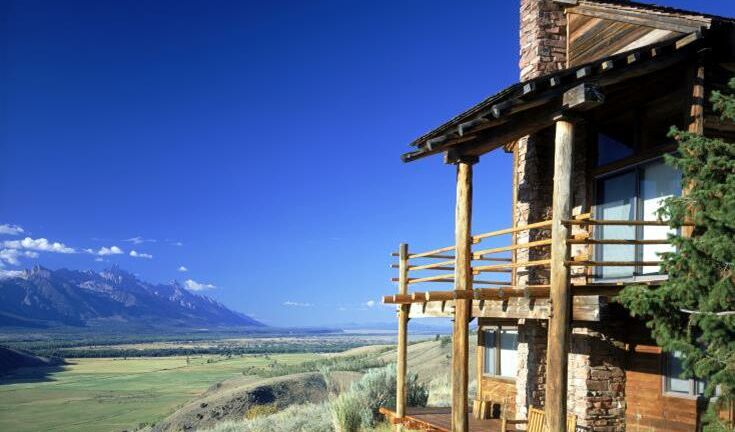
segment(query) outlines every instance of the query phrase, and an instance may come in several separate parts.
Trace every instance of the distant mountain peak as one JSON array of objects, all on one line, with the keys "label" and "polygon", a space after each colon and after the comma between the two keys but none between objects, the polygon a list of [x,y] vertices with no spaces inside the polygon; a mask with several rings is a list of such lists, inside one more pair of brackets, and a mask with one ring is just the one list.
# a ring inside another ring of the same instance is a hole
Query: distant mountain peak
[{"label": "distant mountain peak", "polygon": [[28,277],[49,278],[52,271],[48,269],[39,265],[34,265],[31,269],[25,270],[26,273]]},{"label": "distant mountain peak", "polygon": [[231,310],[214,299],[188,291],[177,280],[167,284],[153,284],[144,281],[116,265],[100,272],[63,269],[52,270],[37,266],[25,271],[28,277],[15,277],[0,279],[0,327],[26,321],[31,325],[97,325],[113,322],[125,322],[132,325],[156,327],[261,327],[263,324],[243,314]]}]

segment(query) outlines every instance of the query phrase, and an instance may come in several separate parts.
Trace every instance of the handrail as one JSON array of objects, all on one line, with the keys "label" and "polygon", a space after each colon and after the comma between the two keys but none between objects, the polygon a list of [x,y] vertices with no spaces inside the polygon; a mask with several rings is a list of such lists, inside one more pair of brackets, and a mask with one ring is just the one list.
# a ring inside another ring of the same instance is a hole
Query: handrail
[{"label": "handrail", "polygon": [[527,230],[547,227],[551,226],[552,222],[551,220],[548,220],[525,225],[503,229],[486,233],[480,234],[473,236],[473,241],[478,241],[486,238],[518,232]]},{"label": "handrail", "polygon": [[[621,226],[670,226],[669,222],[657,220],[610,220],[588,219],[583,220],[565,220],[561,222],[568,225],[598,225]],[[682,224],[679,226],[693,226],[693,224]]]},{"label": "handrail", "polygon": [[428,251],[414,254],[409,254],[408,258],[411,259],[424,257],[428,257],[430,255],[437,254],[443,252],[444,252],[456,249],[454,245],[450,246],[448,246]]},{"label": "handrail", "polygon": [[607,266],[616,267],[655,266],[659,266],[663,261],[591,261],[593,260],[578,261],[570,260],[565,262],[568,266],[577,267],[577,266],[584,267],[603,267]]},{"label": "handrail", "polygon": [[504,269],[509,269],[523,267],[532,267],[549,265],[551,261],[550,259],[542,259],[544,260],[529,261],[525,261],[517,262],[509,264],[503,264],[483,266],[479,266],[473,267],[473,271],[480,272],[490,272],[495,270]]},{"label": "handrail", "polygon": [[501,247],[493,248],[486,249],[473,252],[473,257],[481,258],[484,255],[502,252],[510,251],[518,249],[527,248],[550,245],[551,243],[551,239],[542,240],[530,242],[520,243],[513,245]]},{"label": "handrail", "polygon": [[593,245],[598,244],[621,245],[647,245],[670,244],[670,240],[666,239],[654,240],[638,240],[616,239],[570,239],[566,242],[571,245]]},{"label": "handrail", "polygon": [[[551,262],[549,258],[517,260],[515,252],[521,250],[529,251],[534,248],[549,247],[553,242],[548,237],[534,240],[482,249],[472,251],[471,258],[472,264],[471,271],[474,276],[484,273],[512,273],[515,269],[539,267],[549,269]],[[422,252],[407,254],[402,264],[407,272],[439,271],[440,274],[404,279],[407,285],[414,285],[422,283],[455,283],[455,246],[451,245]],[[515,280],[504,281],[473,280],[474,300],[494,299],[521,296],[548,296],[548,285],[525,286],[514,286]],[[566,239],[567,246],[622,245],[663,245],[672,243],[669,239],[592,239],[592,230],[582,230]],[[599,261],[592,259],[584,249],[564,263],[570,267],[582,268],[601,267],[647,267],[660,266],[662,261]],[[669,226],[669,223],[659,220],[614,220],[592,219],[590,214],[586,213],[561,222],[569,226]],[[476,244],[489,238],[553,226],[551,219],[523,225],[479,234],[472,236],[472,243]],[[436,300],[450,297],[454,291],[427,291],[417,292],[400,295],[400,304],[421,301]],[[460,292],[459,296],[467,296],[471,294]],[[497,255],[506,252],[514,256]],[[392,268],[400,268],[398,264],[391,264]],[[388,296],[391,303],[396,299]],[[585,289],[590,289],[591,285],[587,284]],[[534,289],[534,293],[529,293],[530,288]],[[399,278],[390,279],[397,282]]]}]

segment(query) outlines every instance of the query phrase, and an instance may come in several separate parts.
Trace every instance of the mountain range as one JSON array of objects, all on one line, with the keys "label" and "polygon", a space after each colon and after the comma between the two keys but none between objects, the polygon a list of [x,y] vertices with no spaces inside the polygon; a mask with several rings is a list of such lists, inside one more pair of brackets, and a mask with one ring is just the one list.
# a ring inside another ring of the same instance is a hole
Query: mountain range
[{"label": "mountain range", "polygon": [[261,327],[265,325],[243,314],[231,310],[212,298],[189,291],[176,281],[166,284],[154,284],[143,281],[116,266],[100,272],[63,269],[51,270],[38,266],[23,272],[17,276],[0,279],[0,327],[35,327],[42,328],[60,326],[121,328],[132,327],[173,328]]}]

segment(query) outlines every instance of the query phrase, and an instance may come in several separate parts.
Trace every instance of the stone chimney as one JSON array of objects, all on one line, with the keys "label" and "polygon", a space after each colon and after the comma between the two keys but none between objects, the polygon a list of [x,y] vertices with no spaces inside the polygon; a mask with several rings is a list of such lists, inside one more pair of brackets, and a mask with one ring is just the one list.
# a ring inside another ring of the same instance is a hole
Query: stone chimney
[{"label": "stone chimney", "polygon": [[[566,20],[562,5],[552,0],[520,0],[520,79],[524,81],[565,68],[566,64]],[[548,219],[550,215],[553,178],[553,138],[548,132],[520,138],[515,149],[515,225],[523,225]],[[537,320],[527,320],[519,325],[518,345],[519,369],[516,381],[516,412],[521,418],[527,416],[527,406],[543,407],[545,398],[546,337],[547,333],[545,324]],[[529,268],[516,272],[516,285],[548,283],[548,272]],[[517,250],[517,260],[522,261],[548,258],[549,250],[544,248]],[[533,230],[519,233],[515,242],[520,243],[550,238],[549,230]]]},{"label": "stone chimney", "polygon": [[566,18],[563,11],[563,5],[552,0],[520,0],[520,59],[519,63],[520,77],[522,81],[565,68],[566,64]]}]

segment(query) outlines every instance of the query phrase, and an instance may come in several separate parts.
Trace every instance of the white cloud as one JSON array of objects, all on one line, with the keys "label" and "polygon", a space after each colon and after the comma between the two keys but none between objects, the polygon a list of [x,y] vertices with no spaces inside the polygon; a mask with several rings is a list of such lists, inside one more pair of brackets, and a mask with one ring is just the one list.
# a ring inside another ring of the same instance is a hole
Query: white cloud
[{"label": "white cloud", "polygon": [[21,234],[25,232],[23,228],[17,225],[9,224],[4,224],[0,225],[0,234],[5,235],[17,235]]},{"label": "white cloud", "polygon": [[214,289],[216,288],[216,286],[210,283],[200,283],[195,281],[191,279],[189,279],[185,281],[185,285],[188,290],[193,291],[201,291],[205,290]]},{"label": "white cloud", "polygon": [[338,307],[337,310],[340,311],[347,311],[347,308],[345,307]]},{"label": "white cloud", "polygon": [[175,246],[179,246],[179,247],[183,246],[183,243],[181,241],[178,241],[170,243]]},{"label": "white cloud", "polygon": [[4,270],[0,269],[0,280],[3,279],[13,278],[18,277],[24,277],[26,273],[24,272],[26,271],[18,270]]},{"label": "white cloud", "polygon": [[374,300],[370,300],[366,302],[365,301],[364,306],[368,306],[366,307],[371,308],[376,305],[376,302]]},{"label": "white cloud", "polygon": [[131,250],[129,254],[131,257],[140,258],[152,259],[154,257],[150,254],[144,253],[140,253],[135,250]]},{"label": "white cloud", "polygon": [[285,306],[294,307],[312,307],[313,305],[314,304],[308,303],[299,302],[291,301],[286,301],[282,304]]},{"label": "white cloud", "polygon": [[21,254],[18,250],[12,249],[4,249],[0,251],[0,263],[6,263],[12,265],[20,265],[18,258]]},{"label": "white cloud", "polygon": [[105,260],[101,257],[96,257],[94,260],[94,261],[99,262],[104,262]]},{"label": "white cloud", "polygon": [[181,266],[176,270],[179,272],[188,272],[188,268],[187,267],[182,265],[183,266]]},{"label": "white cloud", "polygon": [[16,249],[4,249],[0,251],[0,266],[5,263],[12,265],[20,265],[19,257],[36,258],[40,255],[34,251],[20,251]]},{"label": "white cloud", "polygon": [[109,247],[101,247],[99,250],[95,251],[91,249],[85,249],[85,252],[96,255],[101,256],[106,256],[123,254],[124,252],[122,249],[116,246]]},{"label": "white cloud", "polygon": [[140,236],[136,236],[128,239],[125,239],[124,241],[133,243],[134,244],[139,245],[137,244],[142,244],[148,242],[154,243],[157,241],[154,239],[147,239]]},{"label": "white cloud", "polygon": [[72,248],[67,246],[62,243],[56,242],[50,242],[45,238],[34,239],[30,237],[27,237],[21,240],[4,241],[4,247],[12,249],[22,249],[33,250],[43,252],[48,252],[68,254],[77,252]]}]

